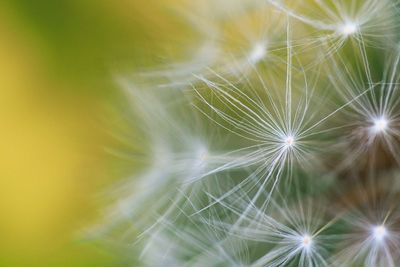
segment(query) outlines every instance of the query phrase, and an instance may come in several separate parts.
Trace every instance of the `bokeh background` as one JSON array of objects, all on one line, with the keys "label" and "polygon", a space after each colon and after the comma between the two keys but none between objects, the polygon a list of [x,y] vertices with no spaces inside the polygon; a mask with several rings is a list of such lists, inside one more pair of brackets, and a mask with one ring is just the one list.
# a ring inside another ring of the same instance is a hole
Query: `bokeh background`
[{"label": "bokeh background", "polygon": [[111,134],[117,123],[123,127],[123,122],[129,111],[115,81],[115,75],[133,72],[139,68],[149,67],[165,60],[161,55],[174,57],[177,50],[171,48],[186,40],[191,40],[182,21],[168,12],[168,1],[150,0],[145,1],[73,0],[4,0],[0,8],[0,229],[0,266],[22,266],[26,267],[69,266],[124,266],[127,257],[122,257],[116,249],[95,238],[85,238],[82,231],[100,218],[103,205],[99,196],[114,182],[138,167],[130,161],[113,155],[110,151],[128,146]]}]

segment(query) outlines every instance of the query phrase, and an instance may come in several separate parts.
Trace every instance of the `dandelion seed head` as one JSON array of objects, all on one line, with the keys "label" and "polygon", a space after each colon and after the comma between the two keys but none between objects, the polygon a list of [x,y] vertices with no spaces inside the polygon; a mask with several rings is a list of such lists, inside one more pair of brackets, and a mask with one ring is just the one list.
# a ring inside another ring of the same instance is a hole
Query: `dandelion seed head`
[{"label": "dandelion seed head", "polygon": [[263,59],[266,55],[267,51],[267,47],[265,43],[257,43],[252,49],[250,53],[248,58],[249,58],[250,63],[254,64],[258,62]]},{"label": "dandelion seed head", "polygon": [[347,36],[351,35],[357,32],[358,31],[358,27],[357,23],[349,21],[344,24],[340,26],[339,31],[342,35]]},{"label": "dandelion seed head", "polygon": [[375,133],[377,133],[384,132],[387,128],[389,123],[387,119],[383,116],[378,118],[377,118],[373,120],[373,124],[372,128]]},{"label": "dandelion seed head", "polygon": [[383,225],[377,225],[372,228],[372,235],[375,241],[380,242],[387,236],[387,230],[385,226]]}]

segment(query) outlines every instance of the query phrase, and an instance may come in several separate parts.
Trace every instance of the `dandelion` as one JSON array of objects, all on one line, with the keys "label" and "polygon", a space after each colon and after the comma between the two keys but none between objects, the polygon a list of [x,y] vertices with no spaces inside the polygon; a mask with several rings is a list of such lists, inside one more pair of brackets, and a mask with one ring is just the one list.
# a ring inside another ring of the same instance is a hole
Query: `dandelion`
[{"label": "dandelion", "polygon": [[[259,72],[258,80],[251,83],[244,83],[247,89],[243,90],[243,84],[236,85],[215,71],[211,70],[215,77],[215,81],[199,76],[198,77],[212,92],[213,103],[206,99],[205,93],[194,87],[194,89],[204,107],[199,109],[205,116],[223,128],[239,137],[252,143],[247,147],[238,149],[242,154],[236,166],[254,167],[256,170],[230,191],[223,195],[227,196],[231,192],[245,188],[249,191],[258,188],[253,200],[257,200],[264,190],[268,190],[272,192],[283,176],[290,181],[293,177],[293,167],[298,166],[307,168],[308,163],[312,161],[312,167],[315,171],[318,166],[324,166],[318,158],[318,151],[323,143],[312,139],[317,135],[323,136],[331,134],[332,130],[327,121],[353,102],[357,102],[368,90],[357,95],[353,93],[352,98],[342,105],[332,110],[323,111],[323,100],[317,106],[321,109],[317,117],[316,111],[312,110],[313,98],[319,98],[315,94],[314,88],[309,85],[306,76],[303,81],[304,86],[299,89],[302,96],[300,100],[294,101],[292,49],[290,35],[290,26],[288,22],[286,70],[286,77],[284,89],[280,91],[274,87],[274,83],[270,80],[268,84],[261,77]],[[204,110],[210,110],[212,115],[208,114]],[[268,198],[264,204],[268,205]],[[319,130],[324,125],[325,129]],[[299,74],[305,75],[303,71]]]},{"label": "dandelion", "polygon": [[[167,59],[148,70],[119,80],[132,111],[141,139],[135,142],[144,147],[139,154],[109,149],[116,156],[140,162],[140,169],[110,190],[114,201],[107,213],[103,233],[122,232],[122,242],[133,243],[141,251],[138,261],[148,266],[275,267],[287,266],[316,267],[335,266],[394,267],[400,265],[400,212],[397,206],[400,185],[395,178],[400,174],[400,112],[398,28],[399,5],[391,0],[320,1],[240,0],[194,1],[178,0],[180,7],[170,7],[181,16],[196,38],[179,44],[179,59]],[[112,134],[126,143],[133,143],[129,135]]]}]

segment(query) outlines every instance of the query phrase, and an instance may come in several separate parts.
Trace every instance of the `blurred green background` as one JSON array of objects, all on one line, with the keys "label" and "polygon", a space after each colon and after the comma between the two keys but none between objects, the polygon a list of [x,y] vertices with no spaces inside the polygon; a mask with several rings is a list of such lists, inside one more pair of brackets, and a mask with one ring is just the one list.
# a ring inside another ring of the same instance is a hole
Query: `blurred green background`
[{"label": "blurred green background", "polygon": [[108,148],[117,148],[123,146],[109,133],[126,110],[120,107],[124,101],[113,78],[116,74],[133,72],[140,67],[150,67],[166,59],[156,55],[174,56],[174,50],[169,47],[187,39],[182,22],[169,15],[167,1],[151,0],[146,1],[72,0],[6,0],[1,3],[0,16],[0,179],[0,266],[44,267],[49,266],[126,266],[125,257],[99,240],[88,240],[81,237],[79,233],[100,218],[102,206],[97,196],[116,180],[138,167],[106,152]]}]

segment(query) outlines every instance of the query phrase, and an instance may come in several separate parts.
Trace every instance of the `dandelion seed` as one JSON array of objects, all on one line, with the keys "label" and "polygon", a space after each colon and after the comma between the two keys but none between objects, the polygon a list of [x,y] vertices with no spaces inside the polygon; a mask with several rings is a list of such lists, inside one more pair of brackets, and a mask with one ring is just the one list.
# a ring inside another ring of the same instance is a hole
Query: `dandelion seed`
[{"label": "dandelion seed", "polygon": [[386,59],[386,65],[378,77],[382,80],[374,81],[372,73],[372,65],[365,54],[358,59],[362,70],[362,77],[351,74],[355,69],[340,58],[340,64],[333,60],[332,61],[333,70],[336,72],[335,79],[331,79],[333,85],[341,96],[346,102],[354,98],[355,93],[361,95],[358,100],[349,105],[349,109],[344,120],[351,116],[355,119],[345,122],[348,126],[348,134],[341,144],[338,142],[345,150],[350,149],[341,164],[337,165],[340,168],[354,168],[355,162],[377,164],[383,161],[382,157],[374,157],[375,153],[383,152],[387,154],[396,164],[400,164],[400,158],[397,152],[399,144],[397,127],[399,115],[398,109],[399,105],[398,97],[400,92],[398,87],[400,54],[396,51],[391,58]]},{"label": "dandelion seed", "polygon": [[[271,200],[271,204],[268,209],[261,209],[255,206],[251,199],[246,199],[246,192],[240,192],[223,201],[218,202],[227,210],[243,218],[239,224],[233,217],[234,225],[229,221],[222,222],[218,220],[212,223],[217,227],[225,230],[242,239],[265,243],[274,244],[275,246],[254,262],[251,266],[256,267],[269,266],[273,267],[284,266],[297,266],[301,267],[310,266],[318,266],[323,267],[328,266],[325,260],[326,256],[326,241],[331,237],[324,232],[333,224],[335,220],[324,220],[326,214],[319,207],[314,205],[311,201],[301,199],[296,199],[296,204],[289,203],[284,199],[278,202]],[[241,196],[243,200],[237,201],[238,196]],[[244,209],[248,212],[243,213]]]},{"label": "dandelion seed", "polygon": [[[160,218],[161,230],[156,232],[152,231],[147,232],[143,235],[144,249],[141,254],[145,261],[150,264],[145,266],[159,266],[160,261],[165,266],[175,267],[176,266],[199,266],[242,267],[249,266],[248,251],[247,245],[241,240],[234,237],[226,236],[223,232],[217,231],[208,224],[208,218],[199,213],[195,216],[188,216],[184,213],[196,208],[191,201],[185,208],[177,207],[183,212],[176,216],[173,221],[164,218]],[[179,226],[176,225],[176,220],[184,223]]]},{"label": "dandelion seed", "polygon": [[[381,176],[377,177],[374,175],[377,179],[368,183],[368,185],[360,184],[356,186],[348,197],[344,200],[352,206],[345,207],[346,214],[342,217],[343,223],[347,224],[352,234],[343,233],[342,240],[342,244],[338,244],[342,249],[332,257],[332,264],[329,266],[358,266],[373,267],[378,266],[393,267],[398,266],[400,257],[399,250],[399,233],[396,228],[400,217],[400,210],[392,204],[398,202],[398,190],[395,185],[397,176]],[[351,198],[352,202],[348,202]]]},{"label": "dandelion seed", "polygon": [[315,41],[305,41],[306,46],[310,46],[310,52],[316,54],[315,44],[321,41],[323,50],[318,60],[324,61],[331,55],[338,54],[348,38],[352,36],[354,48],[364,53],[365,46],[383,47],[387,47],[388,42],[392,43],[396,42],[394,37],[398,31],[397,13],[398,9],[397,4],[390,0],[370,0],[338,1],[334,0],[320,1],[306,1],[301,5],[292,5],[292,1],[266,0],[273,6],[294,19],[317,29],[315,33]]}]

